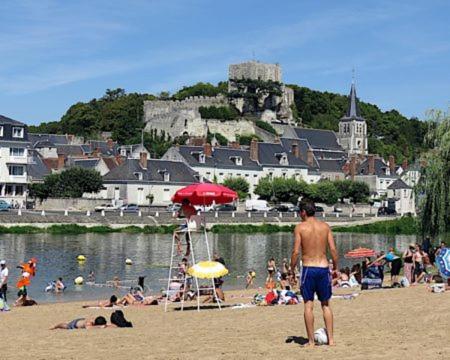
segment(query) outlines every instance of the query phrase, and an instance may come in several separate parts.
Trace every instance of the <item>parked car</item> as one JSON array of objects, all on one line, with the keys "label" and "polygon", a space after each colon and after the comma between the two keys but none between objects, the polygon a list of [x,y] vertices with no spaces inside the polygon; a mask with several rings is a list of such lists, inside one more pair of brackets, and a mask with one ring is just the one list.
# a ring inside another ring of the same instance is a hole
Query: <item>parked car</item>
[{"label": "parked car", "polygon": [[11,204],[10,204],[4,200],[0,200],[0,211],[8,211],[13,208],[12,207]]},{"label": "parked car", "polygon": [[222,204],[215,207],[214,206],[214,211],[236,211],[236,206],[232,204]]},{"label": "parked car", "polygon": [[103,204],[96,207],[94,208],[95,212],[99,212],[103,211],[108,212],[112,212],[118,210],[119,208],[118,206],[111,204]]},{"label": "parked car", "polygon": [[395,209],[384,206],[378,209],[378,215],[395,215],[397,214]]},{"label": "parked car", "polygon": [[138,205],[134,204],[128,204],[123,206],[119,209],[125,213],[138,213],[140,209],[139,209]]},{"label": "parked car", "polygon": [[180,210],[181,206],[180,204],[176,203],[172,204],[171,204],[166,207],[166,211],[169,212],[176,212]]},{"label": "parked car", "polygon": [[280,204],[275,206],[270,209],[271,211],[284,212],[289,212],[291,208],[295,207],[291,204]]},{"label": "parked car", "polygon": [[245,205],[245,210],[248,211],[269,211],[271,210],[266,200],[246,200]]},{"label": "parked car", "polygon": [[299,206],[296,205],[291,207],[288,209],[288,212],[299,212],[300,210]]},{"label": "parked car", "polygon": [[316,206],[318,205],[315,206],[316,212],[316,213],[320,212],[324,212],[324,208],[321,206]]}]

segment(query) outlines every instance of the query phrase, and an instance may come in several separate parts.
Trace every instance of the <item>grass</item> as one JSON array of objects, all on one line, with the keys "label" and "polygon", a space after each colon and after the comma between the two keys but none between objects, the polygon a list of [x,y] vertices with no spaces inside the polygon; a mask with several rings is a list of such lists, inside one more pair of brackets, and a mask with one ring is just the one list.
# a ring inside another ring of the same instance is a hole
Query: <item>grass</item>
[{"label": "grass", "polygon": [[[0,234],[35,234],[39,233],[60,234],[74,234],[97,233],[101,234],[114,233],[145,234],[172,234],[178,225],[144,226],[146,227],[129,226],[118,228],[114,228],[107,226],[86,226],[74,224],[64,224],[62,225],[52,225],[48,227],[18,226],[5,227],[0,225]],[[398,219],[382,221],[370,224],[350,226],[339,226],[333,227],[333,232],[346,232],[376,234],[401,235],[415,235],[419,232],[416,219],[411,217],[403,217]],[[212,226],[210,232],[218,234],[230,233],[239,234],[269,234],[283,232],[292,232],[295,225],[285,225],[263,224],[259,225],[243,224],[218,224]]]}]

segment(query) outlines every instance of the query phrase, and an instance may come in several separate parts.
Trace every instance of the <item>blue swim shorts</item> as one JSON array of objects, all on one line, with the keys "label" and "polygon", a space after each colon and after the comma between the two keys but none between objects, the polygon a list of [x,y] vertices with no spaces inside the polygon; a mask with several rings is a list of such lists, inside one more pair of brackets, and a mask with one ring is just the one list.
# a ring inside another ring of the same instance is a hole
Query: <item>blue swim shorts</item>
[{"label": "blue swim shorts", "polygon": [[322,302],[327,301],[331,298],[332,294],[331,277],[329,268],[315,267],[311,267],[305,266],[302,270],[300,285],[301,294],[305,302],[314,300],[314,294],[316,293],[318,297],[318,300]]}]

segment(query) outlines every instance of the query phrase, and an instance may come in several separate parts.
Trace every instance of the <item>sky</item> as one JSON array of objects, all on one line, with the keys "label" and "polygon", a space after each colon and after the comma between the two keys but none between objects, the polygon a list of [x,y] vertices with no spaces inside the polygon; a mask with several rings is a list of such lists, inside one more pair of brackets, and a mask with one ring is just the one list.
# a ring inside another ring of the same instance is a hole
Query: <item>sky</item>
[{"label": "sky", "polygon": [[450,2],[446,0],[415,1],[411,0],[343,1],[284,0],[280,1],[242,0],[213,1],[201,0],[83,0],[71,1],[49,0],[0,0],[0,114],[31,124],[59,120],[73,103],[103,96],[107,88],[123,88],[128,92],[158,93],[162,91],[175,92],[181,88],[201,81],[215,83],[227,79],[228,65],[255,59],[262,62],[279,63],[282,67],[284,82],[319,90],[348,94],[352,78],[352,69],[355,68],[357,92],[361,100],[378,105],[384,111],[396,109],[408,117],[415,116],[425,120],[427,109],[448,109],[450,102]]}]

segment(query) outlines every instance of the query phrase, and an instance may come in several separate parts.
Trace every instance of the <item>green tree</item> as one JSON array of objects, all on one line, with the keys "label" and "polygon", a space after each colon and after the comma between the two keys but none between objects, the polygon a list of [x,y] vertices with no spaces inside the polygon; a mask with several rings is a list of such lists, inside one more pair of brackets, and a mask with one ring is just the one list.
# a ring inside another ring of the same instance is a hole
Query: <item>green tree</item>
[{"label": "green tree", "polygon": [[30,196],[42,200],[51,197],[60,197],[79,198],[85,193],[95,193],[103,189],[103,181],[99,172],[94,170],[81,168],[77,167],[73,167],[56,174],[51,174],[45,177],[44,182],[40,184],[32,184],[30,187]]},{"label": "green tree", "polygon": [[316,202],[320,202],[325,203],[329,205],[335,204],[339,198],[337,189],[333,182],[326,180],[313,184],[309,184],[306,195],[307,197]]},{"label": "green tree", "polygon": [[439,111],[431,111],[429,115],[431,119],[428,132],[426,138],[427,143],[432,149],[423,155],[423,161],[424,165],[421,171],[421,177],[419,182],[417,191],[419,199],[420,215],[420,227],[423,235],[430,235],[434,237],[440,235],[444,236],[450,232],[450,115]]},{"label": "green tree", "polygon": [[249,184],[246,179],[239,177],[229,177],[224,180],[223,185],[237,192],[239,197],[239,199],[243,200],[246,199],[249,193]]},{"label": "green tree", "polygon": [[242,145],[250,145],[252,139],[256,139],[258,141],[262,141],[262,139],[258,136],[255,134],[244,134],[242,135],[237,135],[237,138],[241,146]]},{"label": "green tree", "polygon": [[270,124],[264,121],[260,120],[256,120],[255,123],[256,126],[271,133],[275,135],[277,135],[277,133],[274,127]]},{"label": "green tree", "polygon": [[352,202],[355,203],[367,203],[370,193],[369,186],[365,183],[361,181],[352,181],[352,183],[350,187],[350,197]]},{"label": "green tree", "polygon": [[226,93],[227,89],[227,82],[220,82],[217,86],[207,83],[200,82],[192,86],[185,86],[179,91],[173,95],[173,99],[182,100],[188,97],[197,96],[204,96],[211,97],[216,96],[220,93]]}]

